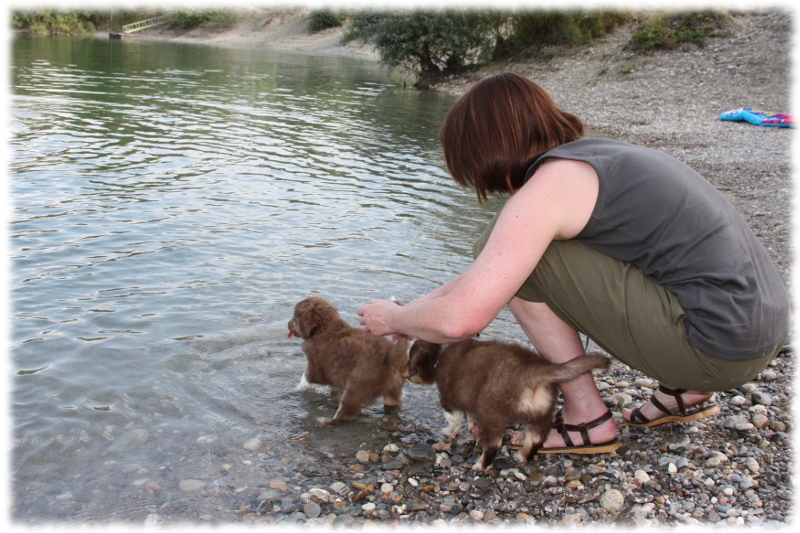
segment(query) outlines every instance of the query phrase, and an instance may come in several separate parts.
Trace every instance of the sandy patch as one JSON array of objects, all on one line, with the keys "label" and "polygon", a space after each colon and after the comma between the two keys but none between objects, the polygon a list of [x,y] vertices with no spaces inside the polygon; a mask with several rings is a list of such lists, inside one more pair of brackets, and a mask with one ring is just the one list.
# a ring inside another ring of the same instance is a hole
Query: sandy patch
[{"label": "sandy patch", "polygon": [[304,8],[288,10],[251,7],[238,8],[242,16],[234,27],[222,31],[204,28],[198,28],[180,35],[171,30],[155,29],[143,32],[139,37],[147,39],[167,39],[178,42],[189,42],[231,47],[277,49],[379,60],[379,55],[375,48],[358,41],[352,41],[342,45],[344,28],[332,28],[312,34],[308,30],[310,10]]}]

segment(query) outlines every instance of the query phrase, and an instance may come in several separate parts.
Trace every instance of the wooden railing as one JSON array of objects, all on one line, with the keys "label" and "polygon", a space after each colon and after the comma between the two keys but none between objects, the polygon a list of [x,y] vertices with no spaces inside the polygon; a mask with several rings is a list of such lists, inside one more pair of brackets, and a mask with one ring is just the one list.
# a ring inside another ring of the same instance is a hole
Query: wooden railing
[{"label": "wooden railing", "polygon": [[122,26],[122,32],[126,34],[131,33],[156,26],[170,22],[170,15],[164,15],[162,16],[156,17],[133,23]]}]

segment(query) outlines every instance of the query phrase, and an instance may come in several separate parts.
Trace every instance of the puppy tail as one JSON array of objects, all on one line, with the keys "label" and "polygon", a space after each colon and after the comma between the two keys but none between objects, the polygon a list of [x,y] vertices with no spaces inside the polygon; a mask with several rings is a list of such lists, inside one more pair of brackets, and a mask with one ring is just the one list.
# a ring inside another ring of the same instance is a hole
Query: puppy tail
[{"label": "puppy tail", "polygon": [[[409,344],[410,340],[408,336],[400,334],[397,334],[397,342],[393,353],[400,355],[402,360],[401,365],[404,365],[408,360]],[[403,303],[394,296],[392,295],[389,300],[400,306],[403,306]]]},{"label": "puppy tail", "polygon": [[553,365],[548,369],[548,373],[553,381],[558,382],[569,381],[578,377],[595,369],[599,369],[606,370],[610,365],[610,359],[604,356],[597,354],[588,354],[562,364]]},{"label": "puppy tail", "polygon": [[408,336],[400,334],[398,334],[396,343],[393,352],[402,367],[408,360],[409,346],[410,341]]}]

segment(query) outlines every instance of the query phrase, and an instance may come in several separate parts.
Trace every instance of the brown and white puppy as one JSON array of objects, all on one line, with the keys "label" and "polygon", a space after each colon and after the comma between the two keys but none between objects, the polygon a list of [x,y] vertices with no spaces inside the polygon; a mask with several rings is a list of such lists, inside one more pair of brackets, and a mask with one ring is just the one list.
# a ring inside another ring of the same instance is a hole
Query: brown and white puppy
[{"label": "brown and white puppy", "polygon": [[507,427],[518,422],[524,423],[524,444],[515,457],[522,464],[529,462],[545,440],[552,425],[553,413],[558,391],[558,383],[568,381],[594,369],[606,369],[610,363],[609,359],[600,355],[585,355],[563,364],[551,364],[534,351],[520,345],[493,340],[485,341],[471,339],[447,345],[439,345],[417,339],[410,349],[408,365],[403,373],[411,382],[423,384],[436,384],[448,424],[442,431],[445,436],[452,438],[460,433],[465,413],[470,434],[481,442],[483,453],[472,468],[481,471],[488,471],[502,445],[502,439]]},{"label": "brown and white puppy", "polygon": [[382,396],[385,406],[400,406],[402,402],[402,389],[405,382],[400,370],[408,361],[408,338],[401,336],[397,343],[349,325],[329,302],[319,297],[309,297],[296,304],[293,317],[288,323],[289,332],[287,337],[297,336],[303,339],[302,348],[307,358],[307,368],[297,389],[307,388],[309,384],[328,385],[343,392],[338,408],[333,418],[334,421],[351,421],[360,414],[362,406],[370,405]]}]

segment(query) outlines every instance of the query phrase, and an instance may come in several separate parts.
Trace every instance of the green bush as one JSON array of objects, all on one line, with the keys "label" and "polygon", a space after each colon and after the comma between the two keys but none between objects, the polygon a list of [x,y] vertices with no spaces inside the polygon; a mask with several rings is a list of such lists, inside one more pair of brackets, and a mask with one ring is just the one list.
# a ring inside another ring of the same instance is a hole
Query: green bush
[{"label": "green bush", "polygon": [[12,26],[17,29],[29,31],[33,33],[42,34],[87,35],[96,32],[96,27],[97,13],[90,11],[64,11],[52,9],[38,9],[27,11],[13,11],[12,16]]},{"label": "green bush", "polygon": [[233,10],[227,9],[197,9],[193,10],[177,10],[171,13],[171,25],[175,30],[186,32],[201,26],[213,29],[223,30],[232,27],[237,20],[237,15]]},{"label": "green bush", "polygon": [[315,33],[329,28],[338,27],[342,27],[344,16],[331,10],[325,9],[324,10],[312,11],[310,15],[309,28],[310,33]]},{"label": "green bush", "polygon": [[730,18],[727,13],[714,10],[706,10],[694,12],[657,13],[645,20],[633,34],[628,47],[638,53],[647,53],[661,49],[674,49],[684,43],[693,43],[699,46],[703,46],[706,38],[724,34],[730,23]]},{"label": "green bush", "polygon": [[563,45],[576,46],[586,45],[593,39],[606,35],[628,19],[628,15],[621,11],[607,10],[594,11],[580,10],[570,11],[533,11],[516,13],[508,17],[507,24],[510,29],[507,36],[499,40],[495,56],[499,58],[532,50],[540,54],[544,53],[542,49],[549,46],[559,46]]},{"label": "green bush", "polygon": [[386,12],[364,12],[353,15],[346,39],[361,39],[375,45],[384,63],[391,67],[399,67],[418,74],[418,86],[424,86],[444,75],[460,71],[467,67],[490,59],[495,44],[494,31],[497,21],[493,14],[462,10],[440,11]]},{"label": "green bush", "polygon": [[543,48],[549,45],[582,45],[613,30],[618,25],[626,21],[629,16],[619,11],[536,11],[520,12],[447,10],[443,11],[429,11],[363,12],[353,15],[346,39],[361,39],[376,46],[383,62],[391,67],[399,67],[416,73],[420,81],[418,85],[423,86],[441,77],[477,65],[521,53],[534,48],[543,58],[550,52]]}]

